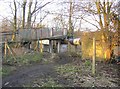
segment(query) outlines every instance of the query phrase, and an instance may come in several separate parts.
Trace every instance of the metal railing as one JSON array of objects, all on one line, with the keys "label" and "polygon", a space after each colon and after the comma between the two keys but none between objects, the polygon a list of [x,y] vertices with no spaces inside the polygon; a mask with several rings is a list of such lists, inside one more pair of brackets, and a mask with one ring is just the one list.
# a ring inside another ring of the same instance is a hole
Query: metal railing
[{"label": "metal railing", "polygon": [[58,29],[54,28],[49,28],[51,29],[47,28],[42,28],[40,29],[20,29],[19,32],[18,36],[20,40],[30,40],[41,39],[45,39],[53,37],[63,36],[67,35],[67,29],[63,29],[57,28]]}]

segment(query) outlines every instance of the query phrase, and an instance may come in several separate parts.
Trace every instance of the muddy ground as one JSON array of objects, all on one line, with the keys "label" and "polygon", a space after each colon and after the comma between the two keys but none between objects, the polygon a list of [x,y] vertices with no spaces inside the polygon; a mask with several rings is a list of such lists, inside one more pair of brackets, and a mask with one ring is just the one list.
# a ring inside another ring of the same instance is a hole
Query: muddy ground
[{"label": "muddy ground", "polygon": [[[120,74],[120,65],[107,63],[101,62],[96,62],[96,73],[94,76],[91,72],[91,61],[89,60],[83,60],[79,57],[75,56],[71,56],[71,55],[67,53],[55,54],[51,54],[53,55],[46,53],[48,54],[44,54],[43,58],[44,62],[43,62],[35,63],[28,65],[21,66],[13,65],[3,65],[3,67],[5,66],[9,67],[10,66],[14,67],[14,70],[8,75],[2,78],[2,86],[5,87],[120,87],[120,78],[119,80]],[[44,61],[49,61],[47,62]]]}]

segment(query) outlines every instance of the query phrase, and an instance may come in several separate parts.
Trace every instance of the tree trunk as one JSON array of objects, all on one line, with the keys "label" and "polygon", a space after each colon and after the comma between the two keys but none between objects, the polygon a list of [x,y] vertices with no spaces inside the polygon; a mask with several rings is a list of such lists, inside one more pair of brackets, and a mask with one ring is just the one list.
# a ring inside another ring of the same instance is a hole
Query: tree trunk
[{"label": "tree trunk", "polygon": [[69,9],[70,7],[69,14],[69,29],[68,34],[69,36],[73,36],[73,32],[72,23],[72,16],[73,10],[72,12],[73,9],[72,4],[72,0],[70,0],[70,5]]},{"label": "tree trunk", "polygon": [[26,2],[27,4],[26,0],[24,0],[23,3],[23,16],[22,25],[22,29],[25,28],[25,16],[26,6]]},{"label": "tree trunk", "polygon": [[12,37],[12,41],[14,41],[16,37],[15,33],[17,29],[17,10],[16,1],[14,0],[14,10],[15,8],[14,13],[14,29]]},{"label": "tree trunk", "polygon": [[31,20],[32,16],[31,11],[32,4],[32,0],[30,0],[29,4],[29,8],[27,21],[27,28],[30,29],[31,27]]}]

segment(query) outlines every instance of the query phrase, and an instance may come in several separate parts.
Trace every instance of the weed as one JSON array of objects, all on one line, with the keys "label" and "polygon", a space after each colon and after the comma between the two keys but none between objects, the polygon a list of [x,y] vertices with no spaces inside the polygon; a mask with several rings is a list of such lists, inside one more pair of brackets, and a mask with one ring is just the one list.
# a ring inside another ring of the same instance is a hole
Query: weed
[{"label": "weed", "polygon": [[84,64],[86,67],[92,66],[91,65],[91,61],[90,60],[86,60]]}]

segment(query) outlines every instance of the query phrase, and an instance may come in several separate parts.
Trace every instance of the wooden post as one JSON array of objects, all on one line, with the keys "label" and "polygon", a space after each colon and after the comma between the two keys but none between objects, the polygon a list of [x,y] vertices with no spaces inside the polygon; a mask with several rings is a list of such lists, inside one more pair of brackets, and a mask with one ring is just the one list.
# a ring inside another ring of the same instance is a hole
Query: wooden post
[{"label": "wooden post", "polygon": [[58,41],[57,48],[57,52],[60,53],[60,41]]},{"label": "wooden post", "polygon": [[83,56],[83,41],[81,41],[81,53],[80,51],[81,55],[81,59],[83,60],[84,59]]},{"label": "wooden post", "polygon": [[92,67],[92,74],[95,75],[95,64],[96,52],[96,45],[95,38],[93,38],[93,54]]},{"label": "wooden post", "polygon": [[36,52],[38,45],[38,41],[35,41],[34,51],[35,50]]},{"label": "wooden post", "polygon": [[52,40],[49,40],[49,50],[51,54],[53,50],[52,41]]},{"label": "wooden post", "polygon": [[40,40],[38,39],[37,43],[38,41],[38,45],[37,48],[39,52],[41,48],[40,47]]},{"label": "wooden post", "polygon": [[40,52],[42,53],[43,52],[42,41],[41,39],[40,41]]},{"label": "wooden post", "polygon": [[2,44],[3,46],[2,39],[2,33],[0,33],[0,68],[2,68],[1,64],[2,65],[3,52]]},{"label": "wooden post", "polygon": [[68,48],[67,46],[68,50],[67,48],[68,52],[71,52],[71,45],[69,41],[68,43]]},{"label": "wooden post", "polygon": [[13,57],[15,62],[16,62],[16,59],[13,53],[7,43],[6,46],[10,52]]},{"label": "wooden post", "polygon": [[5,40],[5,44],[4,47],[5,45],[4,52],[4,57],[6,61],[7,53],[7,42]]}]

